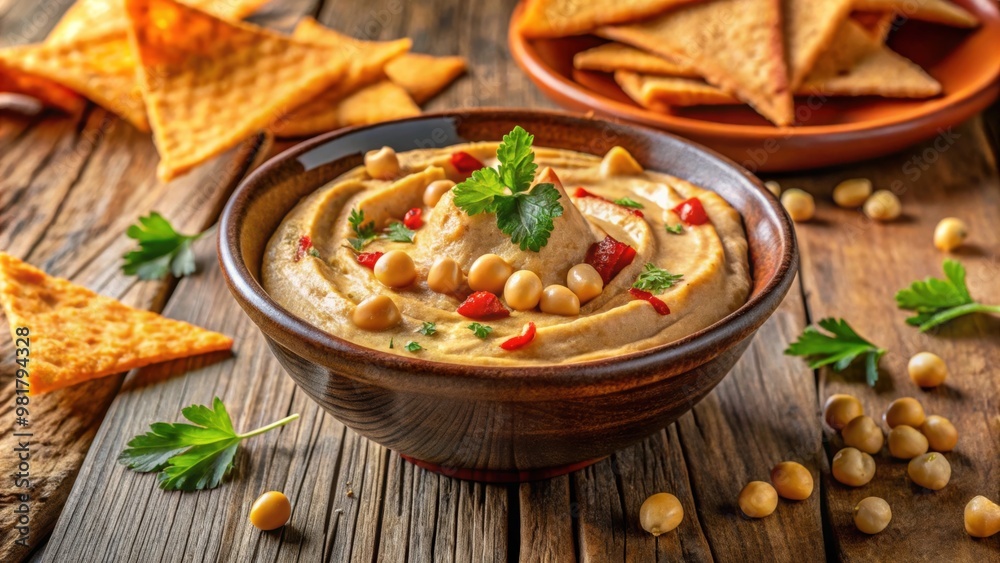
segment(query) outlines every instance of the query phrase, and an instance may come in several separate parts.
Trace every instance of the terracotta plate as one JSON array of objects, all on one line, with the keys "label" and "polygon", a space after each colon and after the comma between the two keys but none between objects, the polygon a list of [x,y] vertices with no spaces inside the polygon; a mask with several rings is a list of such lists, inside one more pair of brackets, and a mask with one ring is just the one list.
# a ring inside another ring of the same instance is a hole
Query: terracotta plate
[{"label": "terracotta plate", "polygon": [[776,128],[746,106],[679,108],[670,114],[649,111],[632,102],[605,73],[574,70],[572,60],[575,53],[606,42],[591,35],[547,40],[527,40],[517,32],[523,6],[518,6],[511,19],[508,39],[513,57],[534,82],[549,96],[566,107],[659,127],[708,145],[754,172],[807,169],[861,160],[891,153],[928,138],[975,115],[995,100],[1000,92],[1000,12],[994,0],[954,0],[978,16],[983,25],[971,31],[909,20],[891,35],[888,46],[922,66],[943,85],[945,95],[927,100],[894,100],[871,97],[858,98],[798,99],[796,105],[797,127]]}]

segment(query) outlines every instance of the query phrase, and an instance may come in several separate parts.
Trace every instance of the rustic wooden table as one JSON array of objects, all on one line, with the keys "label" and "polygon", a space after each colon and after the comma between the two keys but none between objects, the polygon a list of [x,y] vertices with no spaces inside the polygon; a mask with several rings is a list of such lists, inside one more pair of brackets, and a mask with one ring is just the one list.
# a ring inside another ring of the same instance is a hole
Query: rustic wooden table
[{"label": "rustic wooden table", "polygon": [[[799,282],[732,372],[710,396],[668,429],[585,470],[544,482],[499,486],[458,481],[419,469],[349,430],[318,408],[285,376],[258,333],[227,293],[216,263],[211,239],[197,246],[200,274],[175,282],[140,282],[119,273],[120,257],[130,246],[123,230],[139,216],[157,209],[187,233],[210,226],[239,178],[270,149],[255,139],[166,187],[153,179],[156,156],[149,137],[93,106],[78,119],[0,113],[0,248],[99,292],[231,335],[236,339],[235,356],[218,355],[162,364],[33,399],[30,550],[14,545],[12,475],[14,471],[12,345],[1,338],[2,405],[0,448],[2,542],[0,560],[89,561],[410,560],[710,560],[987,561],[1000,559],[1000,536],[974,541],[963,532],[962,507],[976,494],[1000,497],[1000,318],[980,316],[954,322],[934,335],[907,327],[891,296],[912,280],[938,274],[942,255],[929,243],[934,224],[944,216],[960,216],[971,225],[971,243],[956,254],[968,268],[972,293],[986,302],[1000,302],[1000,182],[997,169],[997,108],[985,114],[895,156],[837,169],[776,177],[786,187],[803,187],[819,197],[818,217],[798,229],[802,260]],[[416,52],[465,55],[472,71],[433,102],[430,109],[494,105],[552,107],[510,60],[505,43],[506,23],[515,0],[469,4],[450,0],[347,2],[331,0],[268,6],[256,20],[286,29],[307,12],[338,29],[372,38],[413,37]],[[829,479],[829,460],[842,442],[819,422],[820,403],[833,392],[854,393],[876,418],[896,396],[917,396],[931,412],[949,416],[962,436],[952,454],[953,481],[940,492],[923,491],[906,480],[904,463],[879,454],[875,481],[855,490]],[[232,478],[215,491],[165,494],[152,476],[129,472],[114,460],[126,441],[154,420],[175,420],[181,407],[217,396],[224,398],[239,428],[248,428],[299,411],[300,421],[246,443]],[[810,321],[832,315],[848,318],[858,330],[889,349],[878,386],[868,389],[858,373],[813,372],[781,352]],[[746,481],[767,478],[770,467],[784,459],[798,460],[814,471],[818,491],[801,503],[782,502],[775,515],[759,521],[741,517],[734,500]],[[901,195],[905,216],[890,225],[871,224],[861,213],[836,208],[828,199],[833,185],[848,177],[867,177]],[[41,40],[69,1],[40,4],[0,0],[0,45]],[[641,531],[636,517],[642,500],[657,491],[671,491],[684,502],[686,518],[678,530],[656,539]],[[283,490],[295,505],[292,520],[280,533],[261,533],[247,523],[248,507],[262,490]],[[953,375],[945,386],[925,393],[910,383],[904,367],[911,353],[931,349],[948,360]],[[853,529],[850,507],[871,494],[889,500],[895,517],[886,532],[870,538]]]}]

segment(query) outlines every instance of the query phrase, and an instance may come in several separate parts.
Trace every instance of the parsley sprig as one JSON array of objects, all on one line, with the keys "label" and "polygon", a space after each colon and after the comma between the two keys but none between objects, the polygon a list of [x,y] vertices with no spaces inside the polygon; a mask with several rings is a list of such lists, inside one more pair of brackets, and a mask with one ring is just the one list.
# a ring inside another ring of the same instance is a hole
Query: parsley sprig
[{"label": "parsley sprig", "polygon": [[423,335],[430,336],[435,335],[437,331],[436,327],[436,323],[432,322],[423,322],[421,327],[415,331]]},{"label": "parsley sprig", "polygon": [[119,461],[137,472],[159,472],[159,482],[162,489],[187,491],[216,488],[233,467],[233,461],[239,444],[244,439],[264,433],[299,418],[297,413],[252,431],[241,434],[236,433],[229,415],[221,400],[215,396],[212,406],[192,405],[182,410],[183,416],[193,424],[156,422],[151,424],[149,432],[133,437],[119,456]]},{"label": "parsley sprig", "polygon": [[412,353],[416,353],[424,349],[418,342],[414,341],[409,341],[405,346],[406,350]]},{"label": "parsley sprig", "polygon": [[498,228],[523,250],[538,251],[546,245],[554,226],[553,219],[562,215],[564,209],[559,202],[560,194],[552,183],[540,183],[531,188],[537,167],[531,147],[534,137],[519,126],[515,126],[498,147],[497,155],[500,165],[498,169],[487,167],[473,172],[470,178],[454,187],[454,201],[457,206],[471,216],[483,213],[492,213],[496,215]]},{"label": "parsley sprig", "polygon": [[836,371],[843,371],[859,356],[864,356],[866,369],[866,378],[868,385],[874,386],[878,379],[878,360],[886,353],[885,349],[880,348],[862,337],[843,319],[825,318],[818,322],[819,326],[829,332],[829,334],[821,332],[814,326],[807,326],[796,342],[794,342],[783,352],[787,355],[807,357],[809,368],[815,369],[832,363]]},{"label": "parsley sprig", "polygon": [[195,256],[191,248],[192,243],[204,234],[184,235],[177,232],[166,218],[154,211],[147,216],[139,218],[138,223],[130,226],[126,232],[126,236],[138,242],[139,247],[125,254],[122,269],[126,275],[136,275],[142,280],[151,280],[160,279],[170,273],[176,277],[180,277],[194,273],[196,268]]},{"label": "parsley sprig", "polygon": [[682,224],[677,224],[675,225],[665,225],[665,230],[666,228],[667,233],[677,235],[682,234],[684,229]]},{"label": "parsley sprig", "polygon": [[612,202],[620,206],[636,209],[643,209],[644,205],[639,202],[627,197],[623,197],[615,200]]},{"label": "parsley sprig", "polygon": [[1000,314],[1000,305],[987,305],[976,302],[970,295],[966,282],[966,271],[960,262],[948,259],[943,262],[943,269],[946,279],[941,279],[929,277],[925,280],[913,282],[909,287],[899,291],[895,297],[899,308],[917,313],[905,320],[908,324],[919,327],[921,333],[963,315],[979,312]]},{"label": "parsley sprig", "polygon": [[408,228],[401,222],[393,222],[386,230],[386,236],[390,241],[397,242],[413,243],[413,238],[415,234],[415,231]]},{"label": "parsley sprig", "polygon": [[349,216],[348,221],[356,237],[346,239],[356,251],[360,252],[366,245],[375,240],[377,235],[374,221],[365,221],[365,214],[363,210],[352,209]]},{"label": "parsley sprig", "polygon": [[633,285],[634,288],[654,293],[661,293],[674,285],[683,278],[683,274],[673,274],[664,269],[658,267],[651,263],[647,263]]},{"label": "parsley sprig", "polygon": [[489,326],[476,322],[475,322],[466,327],[470,330],[475,334],[475,336],[481,339],[486,339],[490,334],[493,330],[493,328]]}]

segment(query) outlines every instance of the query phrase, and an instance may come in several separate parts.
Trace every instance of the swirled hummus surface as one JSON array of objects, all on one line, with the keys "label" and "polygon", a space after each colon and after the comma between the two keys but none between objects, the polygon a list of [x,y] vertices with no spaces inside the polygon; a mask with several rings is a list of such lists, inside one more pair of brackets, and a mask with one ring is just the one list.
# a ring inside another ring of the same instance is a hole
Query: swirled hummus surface
[{"label": "swirled hummus surface", "polygon": [[[746,239],[739,214],[717,194],[671,176],[619,166],[588,154],[539,147],[534,150],[540,177],[555,184],[564,211],[555,221],[548,243],[537,252],[522,249],[497,228],[496,218],[488,212],[471,216],[454,204],[454,189],[445,193],[434,207],[424,205],[423,192],[435,180],[461,181],[467,176],[451,163],[459,150],[490,166],[497,166],[497,143],[475,143],[439,149],[398,153],[400,173],[390,180],[372,178],[361,165],[304,198],[285,218],[268,244],[261,270],[266,291],[287,310],[333,335],[379,351],[449,363],[509,366],[579,362],[625,354],[671,342],[715,323],[746,302],[750,289]],[[426,282],[429,270],[439,258],[454,258],[466,275],[475,260],[485,254],[498,254],[516,270],[532,270],[545,285],[566,285],[569,268],[584,262],[589,248],[609,236],[635,249],[635,258],[606,283],[599,296],[582,304],[578,315],[562,316],[534,310],[510,312],[508,317],[489,320],[470,319],[456,311],[472,292],[466,285],[449,295],[432,291]],[[418,270],[416,282],[402,290],[386,287],[361,262],[348,240],[357,236],[349,220],[352,211],[363,211],[380,231],[416,207],[422,210],[422,224],[409,243],[378,237],[360,251],[371,252],[406,251]],[[387,295],[397,306],[403,321],[381,332],[361,329],[352,322],[352,311],[364,300],[375,295]],[[683,277],[669,288],[651,293],[670,309],[668,315],[629,292],[648,263]],[[692,197],[700,201],[708,220],[702,224],[684,224],[675,208]],[[499,344],[520,334],[529,321],[538,329],[530,343],[512,351]],[[487,338],[479,338],[469,327],[474,321],[493,328]],[[433,322],[433,335],[417,332]]]}]

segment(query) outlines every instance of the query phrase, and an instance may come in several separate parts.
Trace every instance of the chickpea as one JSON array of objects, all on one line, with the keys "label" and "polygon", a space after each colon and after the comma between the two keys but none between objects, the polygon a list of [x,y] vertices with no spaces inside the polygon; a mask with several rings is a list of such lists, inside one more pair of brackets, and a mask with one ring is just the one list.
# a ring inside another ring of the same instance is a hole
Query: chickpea
[{"label": "chickpea", "polygon": [[402,288],[410,285],[418,278],[415,263],[405,251],[393,250],[386,253],[377,260],[374,266],[374,275],[379,282],[388,287],[395,288]]},{"label": "chickpea", "polygon": [[578,264],[570,269],[567,275],[567,287],[577,295],[581,303],[585,303],[601,294],[604,285],[603,280],[600,275],[594,267],[588,264]]},{"label": "chickpea", "polygon": [[944,252],[948,252],[962,245],[968,235],[968,227],[965,222],[958,218],[950,217],[941,220],[935,228],[933,240],[935,247]]},{"label": "chickpea", "polygon": [[356,306],[352,314],[352,321],[358,328],[371,331],[380,331],[397,326],[402,320],[401,314],[396,304],[391,298],[381,295],[375,295],[364,300]]},{"label": "chickpea", "polygon": [[888,407],[884,415],[884,422],[891,428],[901,425],[907,425],[916,428],[920,427],[923,423],[926,417],[924,410],[920,402],[911,397],[905,397],[894,400]]},{"label": "chickpea", "polygon": [[891,455],[899,459],[911,459],[927,452],[929,444],[926,437],[913,427],[906,425],[898,425],[889,432],[888,439],[888,445]]},{"label": "chickpea", "polygon": [[797,462],[786,461],[778,464],[771,470],[771,481],[779,496],[792,500],[803,500],[810,497],[814,487],[812,475],[808,469]]},{"label": "chickpea", "polygon": [[457,184],[450,180],[444,179],[431,182],[425,189],[423,196],[423,201],[425,205],[432,208],[436,206],[443,195],[452,189]]},{"label": "chickpea", "polygon": [[827,424],[832,428],[836,430],[840,430],[846,426],[850,421],[859,416],[863,416],[863,409],[859,400],[851,395],[843,394],[834,394],[827,399],[824,409],[824,417]]},{"label": "chickpea", "polygon": [[399,176],[400,168],[398,158],[394,150],[389,147],[385,146],[380,149],[369,151],[365,154],[364,163],[367,174],[371,177],[377,179],[388,180]]},{"label": "chickpea", "polygon": [[569,288],[559,285],[550,285],[544,289],[541,296],[540,303],[541,312],[565,316],[574,316],[579,314],[580,308],[580,301],[576,294],[572,292]]},{"label": "chickpea", "polygon": [[952,450],[956,446],[958,439],[958,433],[954,426],[948,419],[938,415],[932,415],[927,417],[925,421],[920,428],[921,433],[927,438],[930,450],[938,452],[947,452]]},{"label": "chickpea", "polygon": [[503,292],[504,298],[509,306],[516,310],[522,311],[534,309],[538,305],[543,289],[543,285],[537,274],[528,270],[518,270],[507,279]]},{"label": "chickpea", "polygon": [[428,287],[434,292],[447,294],[455,292],[460,288],[464,281],[464,275],[459,264],[455,260],[446,257],[437,259],[428,272],[427,281]]},{"label": "chickpea", "polygon": [[948,484],[951,474],[950,464],[942,453],[932,452],[912,458],[908,465],[907,472],[912,481],[918,485],[933,490],[940,490]]},{"label": "chickpea", "polygon": [[657,493],[647,498],[640,507],[639,516],[640,524],[643,529],[655,536],[674,530],[682,521],[684,514],[683,508],[678,498],[670,493]]},{"label": "chickpea", "polygon": [[741,491],[738,498],[738,503],[740,508],[745,515],[752,518],[763,518],[773,513],[776,508],[778,501],[778,495],[774,487],[768,483],[761,481],[750,481]]},{"label": "chickpea", "polygon": [[619,146],[615,146],[608,151],[602,160],[599,168],[599,172],[602,177],[627,176],[642,174],[643,168],[626,149]]},{"label": "chickpea", "polygon": [[861,451],[870,454],[875,454],[880,451],[884,443],[884,437],[882,431],[871,417],[867,416],[860,416],[855,418],[842,429],[841,432],[845,445],[856,448]]},{"label": "chickpea", "polygon": [[770,180],[764,182],[765,188],[769,191],[776,197],[781,197],[782,189],[780,185],[777,181]]},{"label": "chickpea", "polygon": [[846,485],[854,487],[860,487],[871,481],[875,474],[876,468],[874,459],[868,454],[852,447],[846,447],[837,452],[832,460],[831,471],[836,480]]},{"label": "chickpea", "polygon": [[845,208],[856,208],[862,206],[871,194],[873,190],[871,180],[864,178],[855,178],[842,181],[833,189],[833,198],[835,203],[839,206]]},{"label": "chickpea", "polygon": [[864,203],[863,209],[865,214],[872,219],[880,221],[890,221],[896,219],[901,215],[901,202],[895,194],[887,190],[878,190],[871,195]]},{"label": "chickpea", "polygon": [[943,360],[938,356],[929,352],[920,352],[912,357],[909,361],[908,366],[908,372],[912,381],[919,386],[923,388],[927,388],[939,386],[947,379],[948,373],[947,367]]},{"label": "chickpea", "polygon": [[859,502],[854,509],[854,521],[857,528],[862,532],[868,534],[876,534],[884,530],[890,522],[892,516],[890,506],[884,499],[877,497],[867,497]]},{"label": "chickpea", "polygon": [[1000,506],[984,496],[980,495],[971,499],[964,509],[964,517],[965,529],[970,536],[980,538],[990,537],[1000,532]]},{"label": "chickpea", "polygon": [[486,254],[476,259],[469,271],[468,281],[470,288],[474,291],[487,291],[498,295],[502,294],[507,280],[514,272],[513,268],[502,258],[495,254]]},{"label": "chickpea", "polygon": [[812,195],[800,189],[793,188],[783,191],[780,199],[782,204],[794,222],[803,222],[812,219],[815,213],[815,202]]},{"label": "chickpea", "polygon": [[249,515],[252,525],[263,531],[275,530],[285,525],[291,516],[291,505],[289,500],[282,492],[270,491],[263,494],[253,503]]}]

